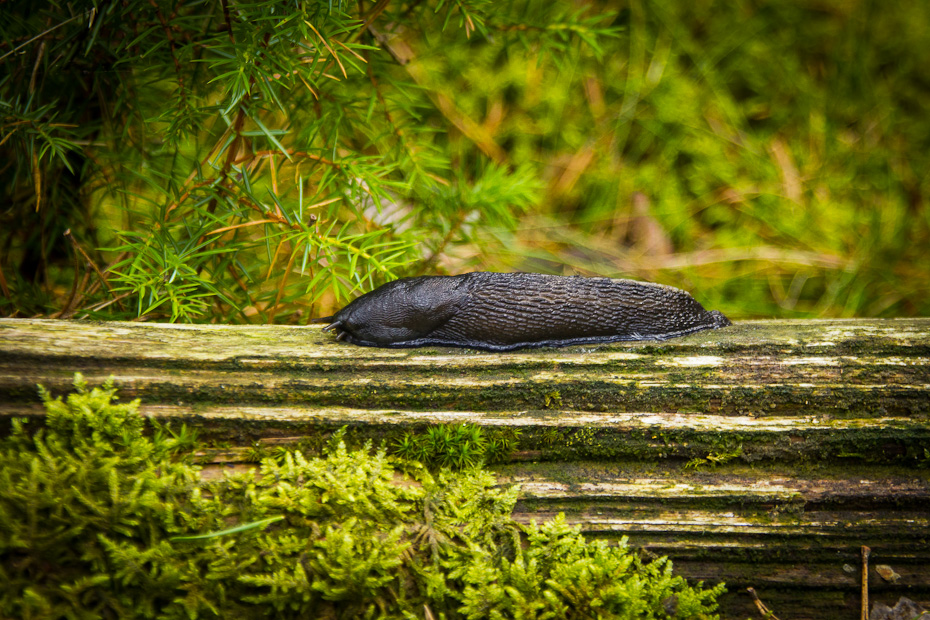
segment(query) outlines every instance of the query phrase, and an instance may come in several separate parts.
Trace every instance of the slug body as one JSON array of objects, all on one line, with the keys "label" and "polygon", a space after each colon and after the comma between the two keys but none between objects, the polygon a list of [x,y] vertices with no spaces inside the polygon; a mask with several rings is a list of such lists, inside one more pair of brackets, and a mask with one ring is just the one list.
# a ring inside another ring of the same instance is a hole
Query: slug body
[{"label": "slug body", "polygon": [[495,351],[507,351],[520,348],[648,340],[664,340],[704,330],[729,326],[731,322],[718,311],[708,312],[687,292],[668,286],[621,279],[554,276],[541,274],[476,272],[455,276],[426,276],[396,280],[356,299],[332,316],[326,330],[336,330],[339,339],[358,345],[397,348],[433,345],[463,347]]}]

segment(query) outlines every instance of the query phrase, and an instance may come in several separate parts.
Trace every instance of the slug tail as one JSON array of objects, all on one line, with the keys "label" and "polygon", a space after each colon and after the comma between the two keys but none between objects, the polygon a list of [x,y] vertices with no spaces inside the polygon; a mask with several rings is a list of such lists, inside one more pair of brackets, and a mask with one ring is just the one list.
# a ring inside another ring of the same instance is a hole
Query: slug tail
[{"label": "slug tail", "polygon": [[708,313],[713,317],[713,327],[716,329],[732,325],[732,323],[723,313],[718,310],[713,310]]}]

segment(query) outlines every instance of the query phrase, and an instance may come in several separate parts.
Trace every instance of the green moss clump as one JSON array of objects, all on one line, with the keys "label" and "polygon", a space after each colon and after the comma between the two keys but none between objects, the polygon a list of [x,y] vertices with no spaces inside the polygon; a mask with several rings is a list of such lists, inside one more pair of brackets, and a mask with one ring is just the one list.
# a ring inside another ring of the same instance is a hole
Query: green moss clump
[{"label": "green moss clump", "polygon": [[516,428],[485,429],[473,424],[441,424],[429,426],[424,432],[406,432],[391,443],[390,448],[392,454],[404,460],[419,462],[433,470],[443,468],[458,470],[507,461],[518,446],[521,431]]},{"label": "green moss clump", "polygon": [[421,469],[415,483],[400,482],[385,451],[349,450],[338,436],[322,458],[308,458],[296,451],[262,461],[260,474],[231,475],[217,482],[204,482],[188,456],[194,439],[184,428],[178,434],[162,428],[148,435],[136,402],[118,406],[112,384],[89,390],[78,375],[75,392],[63,402],[40,390],[48,411],[47,427],[30,435],[21,419],[14,422],[11,435],[0,442],[0,616],[33,619],[68,618],[448,618],[712,618],[722,586],[702,590],[673,575],[666,559],[646,563],[627,547],[587,541],[562,518],[524,528],[509,517],[518,495],[515,488],[496,488],[494,477],[481,469],[431,474]]}]

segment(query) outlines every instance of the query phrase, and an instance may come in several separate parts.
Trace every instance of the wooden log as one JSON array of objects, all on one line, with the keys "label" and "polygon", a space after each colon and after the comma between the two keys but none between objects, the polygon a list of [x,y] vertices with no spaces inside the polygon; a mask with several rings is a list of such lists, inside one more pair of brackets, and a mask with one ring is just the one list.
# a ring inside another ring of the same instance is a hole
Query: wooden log
[{"label": "wooden log", "polygon": [[194,425],[212,446],[203,459],[228,466],[248,460],[258,448],[300,443],[346,426],[353,438],[388,442],[436,423],[474,423],[488,430],[519,429],[518,448],[507,462],[493,465],[502,483],[520,483],[522,492],[515,517],[520,520],[542,519],[563,512],[593,537],[616,540],[624,536],[647,551],[671,557],[685,577],[729,583],[728,616],[745,617],[755,609],[744,589],[750,585],[781,618],[846,618],[858,608],[859,547],[872,547],[872,565],[890,564],[901,577],[895,585],[872,574],[873,598],[893,604],[899,593],[928,604],[930,592],[930,319],[872,320],[757,321],[661,343],[635,343],[502,353],[446,349],[370,349],[341,344],[317,327],[180,325],[1,319],[0,324],[0,417],[43,415],[34,388],[39,382],[57,394],[67,391],[77,370],[93,384],[114,376],[123,399],[141,397],[144,414]]}]

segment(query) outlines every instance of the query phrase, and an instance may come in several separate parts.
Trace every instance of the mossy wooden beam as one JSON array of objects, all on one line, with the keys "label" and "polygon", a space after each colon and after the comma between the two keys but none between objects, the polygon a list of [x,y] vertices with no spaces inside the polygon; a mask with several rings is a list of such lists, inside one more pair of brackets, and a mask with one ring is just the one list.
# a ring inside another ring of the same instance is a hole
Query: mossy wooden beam
[{"label": "mossy wooden beam", "polygon": [[757,321],[665,342],[495,353],[439,348],[405,350],[360,348],[340,343],[317,327],[253,326],[196,326],[2,319],[0,323],[0,418],[42,415],[34,386],[40,382],[55,393],[69,391],[74,371],[82,372],[92,384],[114,376],[123,399],[140,398],[146,415],[195,426],[209,446],[202,459],[227,466],[250,460],[261,446],[303,445],[346,426],[353,441],[392,442],[435,424],[473,423],[488,430],[519,429],[519,443],[507,462],[494,465],[502,481],[521,484],[522,496],[515,518],[527,521],[563,512],[592,536],[613,540],[626,536],[649,551],[670,555],[684,575],[769,591],[765,602],[775,606],[805,597],[822,618],[846,616],[857,588],[859,546],[870,545],[875,564],[890,564],[901,578],[894,584],[874,575],[872,588],[930,600],[930,319],[875,320]]}]

